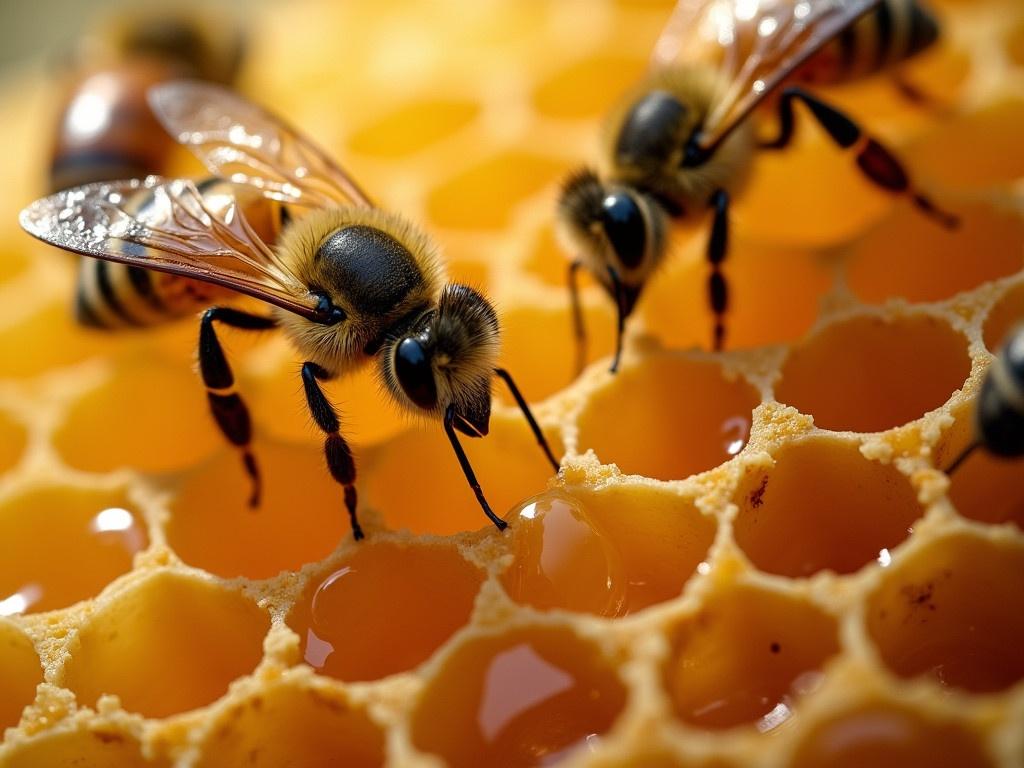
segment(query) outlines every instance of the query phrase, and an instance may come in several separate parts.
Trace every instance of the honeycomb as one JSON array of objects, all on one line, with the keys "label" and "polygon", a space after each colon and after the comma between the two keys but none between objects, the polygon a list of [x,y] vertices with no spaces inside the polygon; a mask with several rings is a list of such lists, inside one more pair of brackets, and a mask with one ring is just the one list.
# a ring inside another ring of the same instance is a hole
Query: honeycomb
[{"label": "honeycomb", "polygon": [[437,425],[408,424],[383,401],[367,373],[328,386],[357,452],[366,541],[356,546],[303,405],[295,358],[282,339],[223,332],[254,416],[267,498],[253,513],[236,456],[214,430],[193,365],[197,323],[106,336],[74,327],[69,308],[75,262],[18,231],[16,211],[44,191],[45,130],[58,111],[52,73],[39,64],[9,76],[0,89],[0,133],[7,151],[0,206],[0,722],[2,767],[423,766],[727,767],[750,766],[1024,766],[1024,464],[975,452],[951,478],[942,472],[971,439],[971,404],[1000,339],[1024,314],[1024,6],[1014,0],[939,3],[946,38],[905,72],[930,99],[909,105],[884,76],[827,92],[901,152],[921,186],[963,218],[956,232],[939,230],[908,205],[874,190],[808,120],[791,151],[758,157],[736,212],[727,274],[734,288],[728,353],[708,353],[703,225],[674,232],[674,255],[640,302],[617,377],[607,374],[614,315],[596,284],[584,289],[592,363],[576,381],[562,255],[551,228],[558,179],[597,154],[600,116],[645,70],[647,54],[670,9],[668,0],[374,2],[269,4],[251,18],[252,47],[239,88],[303,125],[385,204],[423,222],[444,247],[452,276],[486,288],[501,309],[504,357],[564,461],[555,479],[510,401],[499,391],[490,436],[465,445],[490,501],[512,524],[503,536],[486,524]]}]

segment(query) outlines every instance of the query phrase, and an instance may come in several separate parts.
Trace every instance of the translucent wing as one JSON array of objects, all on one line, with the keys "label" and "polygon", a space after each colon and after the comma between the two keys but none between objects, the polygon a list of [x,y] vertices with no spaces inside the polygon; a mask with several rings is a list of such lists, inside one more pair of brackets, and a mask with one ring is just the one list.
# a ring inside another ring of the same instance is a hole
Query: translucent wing
[{"label": "translucent wing", "polygon": [[700,148],[711,150],[791,73],[830,40],[882,0],[679,0],[665,29],[656,44],[652,56],[652,65],[659,68],[696,61],[718,67],[722,85],[712,105],[698,140]]},{"label": "translucent wing", "polygon": [[177,141],[190,149],[214,175],[233,182],[255,187],[268,197],[281,202],[316,207],[343,205],[370,207],[371,202],[359,186],[316,145],[280,118],[245,100],[227,88],[197,81],[179,80],[156,86],[148,92],[150,105],[161,124]]},{"label": "translucent wing", "polygon": [[[253,230],[235,201],[213,211],[192,180],[167,180],[152,176],[148,179],[98,183],[72,188],[34,202],[20,213],[20,225],[30,234],[50,244],[83,255],[158,270],[224,286],[315,320],[315,301],[304,286]],[[148,191],[152,199],[137,213],[129,213],[127,207],[138,193]]]}]

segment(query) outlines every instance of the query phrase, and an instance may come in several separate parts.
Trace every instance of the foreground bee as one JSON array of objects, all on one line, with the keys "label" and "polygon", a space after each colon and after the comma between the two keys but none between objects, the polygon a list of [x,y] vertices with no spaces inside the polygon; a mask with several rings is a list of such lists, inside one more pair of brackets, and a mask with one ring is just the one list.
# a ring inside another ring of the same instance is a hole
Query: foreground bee
[{"label": "foreground bee", "polygon": [[994,455],[1006,458],[1024,457],[1024,325],[1020,325],[1010,333],[985,375],[978,397],[975,412],[975,437],[945,472],[951,474],[979,447],[983,447]]},{"label": "foreground bee", "polygon": [[[253,331],[280,327],[305,359],[301,373],[308,408],[325,438],[325,457],[330,472],[342,488],[355,539],[363,537],[356,513],[355,464],[335,410],[321,390],[321,383],[375,360],[385,389],[398,405],[414,413],[441,419],[454,451],[484,513],[501,530],[507,525],[491,511],[455,431],[474,437],[488,434],[493,374],[505,381],[555,472],[559,467],[526,403],[506,371],[496,367],[499,349],[499,319],[488,300],[468,286],[444,282],[443,267],[436,249],[427,236],[395,214],[375,208],[354,181],[310,141],[276,117],[221,87],[183,80],[152,88],[149,101],[159,120],[173,137],[193,151],[218,179],[205,182],[162,178],[88,184],[36,201],[21,213],[21,225],[31,234],[54,245],[87,256],[191,278],[253,297],[272,305],[269,317],[223,306],[208,308],[201,316],[198,359],[213,416],[226,438],[240,450],[253,486],[252,505],[259,502],[259,473],[251,449],[250,413],[235,388],[233,375],[216,333],[215,322]],[[249,211],[261,208],[253,197],[312,209],[306,216],[285,223],[273,249],[249,219]]]},{"label": "foreground bee", "polygon": [[879,188],[909,196],[921,211],[949,227],[956,221],[913,188],[897,158],[847,116],[800,87],[786,87],[776,101],[782,128],[774,140],[757,142],[748,115],[790,78],[823,83],[848,80],[908,58],[932,43],[937,37],[937,24],[915,0],[680,0],[653,51],[651,73],[607,123],[604,177],[586,168],[566,180],[558,205],[561,238],[575,256],[569,267],[569,282],[578,350],[578,367],[583,367],[585,336],[576,280],[578,268],[586,267],[611,296],[617,308],[618,336],[611,371],[618,369],[625,320],[631,313],[647,280],[664,258],[669,220],[697,216],[710,206],[714,216],[706,255],[709,263],[708,300],[715,319],[711,346],[718,351],[724,345],[728,289],[722,268],[728,249],[728,212],[731,194],[741,183],[755,148],[782,149],[790,143],[794,128],[793,102],[801,101],[839,147],[851,150],[861,171]]}]

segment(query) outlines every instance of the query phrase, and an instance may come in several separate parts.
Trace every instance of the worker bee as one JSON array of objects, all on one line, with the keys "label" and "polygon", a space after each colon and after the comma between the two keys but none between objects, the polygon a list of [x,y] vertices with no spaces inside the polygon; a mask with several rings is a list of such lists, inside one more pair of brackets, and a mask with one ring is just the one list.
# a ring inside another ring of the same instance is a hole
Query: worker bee
[{"label": "worker bee", "polygon": [[[607,120],[603,176],[587,167],[571,175],[564,184],[558,204],[560,237],[572,256],[568,277],[580,369],[585,358],[585,335],[577,288],[577,271],[584,266],[608,292],[617,309],[618,335],[611,371],[618,369],[625,321],[632,312],[646,282],[665,257],[670,222],[696,217],[710,206],[713,219],[706,254],[710,269],[707,298],[714,317],[712,348],[724,347],[729,293],[722,267],[728,251],[728,213],[731,196],[741,185],[755,149],[782,149],[790,143],[794,128],[794,102],[802,102],[839,147],[851,151],[859,168],[873,184],[892,193],[908,195],[920,210],[949,227],[957,221],[914,188],[903,166],[891,152],[844,114],[796,84],[775,93],[787,81],[830,82],[847,80],[904,60],[933,43],[939,31],[934,20],[916,0],[679,0],[653,51],[650,74]],[[782,128],[775,139],[759,142],[748,116],[771,95],[775,99]]]},{"label": "worker bee", "polygon": [[[259,472],[251,448],[251,420],[217,335],[216,324],[251,330],[280,328],[304,358],[300,374],[312,419],[325,435],[324,451],[330,475],[341,485],[355,538],[363,537],[356,512],[355,463],[335,410],[321,389],[321,383],[374,361],[384,389],[398,406],[413,413],[441,420],[463,472],[485,514],[501,530],[507,524],[490,509],[456,433],[474,437],[487,435],[491,408],[491,379],[495,374],[506,383],[552,467],[559,468],[541,431],[508,371],[498,368],[499,322],[493,306],[482,294],[465,285],[446,283],[438,250],[425,234],[396,214],[375,207],[356,182],[311,141],[277,117],[222,87],[196,81],[178,81],[151,88],[148,99],[159,121],[177,141],[189,148],[218,180],[209,189],[190,180],[158,178],[94,183],[69,189],[32,203],[20,214],[22,227],[37,238],[85,256],[200,280],[271,304],[269,316],[216,305],[202,312],[199,335],[199,365],[213,416],[227,440],[239,448],[253,487],[252,505],[259,502]],[[239,194],[245,190],[282,205],[311,208],[303,217],[288,218],[273,248],[251,223]]]},{"label": "worker bee", "polygon": [[979,447],[983,447],[994,455],[1006,458],[1024,457],[1024,325],[1018,325],[1008,336],[986,373],[976,402],[974,422],[975,436],[973,440],[945,471],[950,475]]},{"label": "worker bee", "polygon": [[[160,126],[145,100],[150,86],[187,76],[227,84],[234,80],[244,52],[244,35],[240,27],[209,15],[162,10],[116,16],[82,38],[67,70],[62,106],[52,144],[48,189],[55,191],[91,182],[141,177],[164,172],[177,144]],[[176,275],[157,275],[134,266],[84,258],[80,262],[74,305],[76,319],[84,326],[103,329],[153,325],[191,314],[227,292]],[[250,194],[246,202],[258,207],[261,196]],[[266,218],[252,211],[252,222]]]}]

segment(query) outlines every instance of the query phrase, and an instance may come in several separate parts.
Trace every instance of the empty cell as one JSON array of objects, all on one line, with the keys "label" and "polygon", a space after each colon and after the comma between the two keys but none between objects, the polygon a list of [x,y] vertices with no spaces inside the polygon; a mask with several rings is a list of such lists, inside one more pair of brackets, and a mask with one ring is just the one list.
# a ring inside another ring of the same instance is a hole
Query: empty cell
[{"label": "empty cell", "polygon": [[826,437],[803,439],[786,445],[775,454],[775,467],[747,472],[733,499],[740,510],[734,524],[735,540],[758,569],[785,576],[806,577],[827,569],[841,574],[850,573],[883,556],[907,537],[915,520],[923,513],[909,480],[893,467],[864,459],[856,445]]},{"label": "empty cell", "polygon": [[1024,265],[1024,217],[986,202],[956,205],[956,213],[960,218],[960,226],[952,230],[937,226],[909,204],[901,204],[881,223],[853,246],[847,271],[848,283],[857,296],[868,302],[877,303],[896,297],[914,301],[937,301],[976,287],[986,282],[1017,273]]},{"label": "empty cell", "polygon": [[903,316],[890,320],[874,316],[858,316],[829,325],[793,349],[784,364],[776,388],[776,399],[814,417],[815,426],[826,429],[878,432],[910,422],[945,403],[967,378],[971,366],[966,339],[943,320],[923,314]]},{"label": "empty cell", "polygon": [[235,591],[161,570],[110,601],[93,613],[82,627],[65,668],[64,683],[84,706],[94,706],[101,695],[116,694],[127,711],[160,718],[209,704],[224,694],[231,681],[252,671],[261,659],[263,639],[269,628],[269,617],[247,598]]},{"label": "empty cell", "polygon": [[20,422],[15,420],[5,413],[0,412],[0,473],[4,472],[14,466],[20,460],[27,441],[26,428]]},{"label": "empty cell", "polygon": [[18,323],[0,329],[0,376],[14,378],[35,376],[53,369],[74,364],[110,351],[113,347],[110,334],[82,329],[74,322],[70,300],[71,295],[69,287],[68,304],[56,303],[47,304]]},{"label": "empty cell", "polygon": [[455,548],[443,544],[406,546],[365,543],[335,569],[312,579],[287,620],[301,638],[304,660],[318,672],[345,680],[373,680],[417,667],[468,622],[476,595],[483,581],[483,573],[461,557]]},{"label": "empty cell", "polygon": [[499,635],[473,638],[456,649],[427,684],[412,713],[412,741],[419,749],[439,755],[453,768],[487,765],[548,766],[580,750],[598,750],[603,734],[611,727],[625,701],[625,690],[612,668],[595,648],[565,630],[538,627],[511,630]]},{"label": "empty cell", "polygon": [[959,768],[986,768],[993,765],[978,738],[965,727],[952,722],[935,721],[904,707],[882,703],[863,706],[844,712],[817,725],[799,745],[789,765],[793,768],[900,768],[930,768],[934,766],[955,766]]},{"label": "empty cell", "polygon": [[353,151],[368,155],[390,158],[406,156],[417,152],[453,134],[474,120],[479,112],[479,106],[470,100],[445,100],[412,101],[370,123],[350,137],[348,144]]},{"label": "empty cell", "polygon": [[349,519],[344,507],[343,488],[330,476],[320,447],[287,445],[258,441],[254,449],[262,477],[262,499],[257,509],[249,505],[251,482],[236,451],[227,450],[189,475],[171,501],[171,514],[166,528],[168,544],[188,563],[225,577],[268,578],[284,570],[297,570],[305,563],[317,561],[327,556],[350,531]]},{"label": "empty cell", "polygon": [[134,556],[149,544],[145,525],[129,501],[118,491],[94,491],[49,485],[9,498],[0,507],[0,537],[8,554],[0,559],[0,615],[11,615],[62,608],[99,594],[108,583],[131,570]]},{"label": "empty cell", "polygon": [[[415,533],[447,534],[493,526],[484,514],[468,484],[441,424],[433,421],[406,431],[366,457],[358,484],[367,504],[382,513],[386,524],[391,530],[408,529]],[[553,472],[524,420],[517,412],[492,418],[489,435],[479,438],[459,437],[492,510],[501,517],[523,498],[533,495],[544,489]],[[562,452],[556,440],[551,447],[557,458]]]},{"label": "empty cell", "polygon": [[590,396],[579,417],[579,452],[593,449],[603,463],[616,463],[624,473],[639,474],[664,480],[680,479],[712,468],[730,459],[741,450],[748,440],[753,408],[761,402],[757,391],[742,379],[728,379],[716,363],[667,355],[647,356],[642,366],[627,365]]},{"label": "empty cell", "polygon": [[987,347],[993,354],[997,353],[1011,330],[1018,324],[1024,321],[1024,282],[1009,289],[991,309],[985,319],[984,326],[984,341]]},{"label": "empty cell", "polygon": [[792,718],[801,696],[820,684],[821,670],[826,661],[839,651],[835,620],[808,602],[749,587],[734,587],[709,596],[702,610],[686,620],[674,632],[673,653],[665,669],[665,682],[679,718],[698,727],[716,729],[752,723],[761,732],[772,730]]},{"label": "empty cell", "polygon": [[31,641],[24,633],[9,620],[0,618],[0,734],[5,728],[17,726],[24,707],[32,703],[34,699],[37,685],[42,682],[43,674],[39,659]]},{"label": "empty cell", "polygon": [[645,59],[611,55],[598,53],[572,63],[536,84],[533,94],[533,104],[540,113],[547,116],[564,119],[583,119],[603,116],[614,100],[643,77],[647,63]]},{"label": "empty cell", "polygon": [[952,473],[949,497],[959,513],[964,516],[982,522],[996,524],[1012,522],[1024,531],[1024,459],[998,457],[981,448],[975,451]]},{"label": "empty cell", "polygon": [[151,760],[144,758],[140,744],[132,735],[112,728],[93,727],[59,734],[47,733],[37,738],[20,743],[6,755],[5,768],[119,768],[170,768],[171,763],[167,759],[159,758]]},{"label": "empty cell", "polygon": [[427,199],[427,213],[434,225],[458,229],[498,229],[508,225],[511,213],[517,204],[555,182],[565,171],[564,165],[547,157],[517,149],[509,149],[492,155],[434,188]]},{"label": "empty cell", "polygon": [[888,571],[878,589],[867,598],[867,628],[885,664],[900,677],[927,676],[948,687],[977,692],[1002,691],[1024,678],[1024,549],[1018,544],[996,544],[967,534],[939,539]]},{"label": "empty cell", "polygon": [[87,471],[102,472],[124,467],[150,472],[165,472],[198,463],[223,442],[211,417],[201,378],[187,367],[134,356],[131,361],[115,370],[103,384],[85,394],[76,401],[54,437],[55,447],[70,465]]},{"label": "empty cell", "polygon": [[201,756],[195,764],[199,768],[220,768],[224,766],[245,766],[249,768],[336,768],[373,768],[384,765],[384,735],[362,710],[337,694],[286,684],[269,684],[260,693],[249,696],[235,704],[206,738],[200,748]]}]

